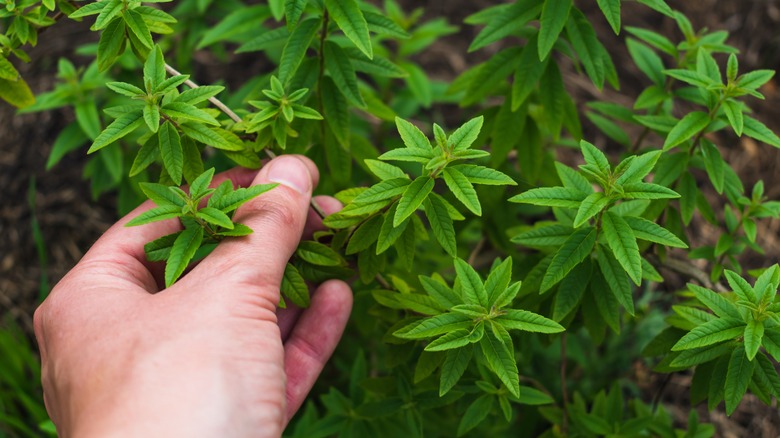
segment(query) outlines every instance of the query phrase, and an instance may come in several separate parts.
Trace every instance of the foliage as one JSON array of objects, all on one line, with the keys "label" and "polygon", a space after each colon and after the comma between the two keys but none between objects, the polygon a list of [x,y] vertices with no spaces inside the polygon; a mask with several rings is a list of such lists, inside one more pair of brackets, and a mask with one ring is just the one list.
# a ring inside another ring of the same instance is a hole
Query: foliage
[{"label": "foliage", "polygon": [[[745,272],[743,253],[761,253],[760,221],[780,216],[780,203],[766,198],[762,181],[748,190],[724,157],[730,140],[744,136],[780,148],[780,139],[752,114],[749,105],[775,73],[767,70],[740,72],[736,49],[728,44],[726,31],[695,30],[687,18],[661,0],[638,0],[652,13],[677,27],[676,37],[621,24],[621,0],[596,0],[610,29],[621,38],[647,84],[630,107],[607,101],[574,102],[562,75],[583,74],[598,89],[620,87],[620,75],[590,18],[571,0],[522,0],[490,6],[465,18],[466,26],[481,26],[467,51],[496,50],[449,83],[430,78],[422,53],[457,28],[442,17],[424,21],[422,8],[407,12],[394,0],[376,4],[357,0],[177,1],[105,0],[86,2],[24,0],[0,6],[6,34],[0,37],[0,97],[28,112],[71,106],[77,117],[56,139],[47,167],[53,167],[66,154],[90,144],[86,171],[96,195],[118,189],[121,213],[149,198],[158,206],[130,221],[130,226],[179,217],[183,230],[146,245],[149,260],[166,262],[166,285],[174,283],[193,259],[204,255],[220,241],[252,232],[231,217],[238,206],[272,187],[233,188],[229,182],[209,188],[215,172],[236,165],[259,169],[262,157],[285,153],[306,153],[322,167],[321,193],[335,193],[345,208],[323,219],[328,228],[302,243],[286,268],[282,290],[286,300],[304,308],[309,302],[307,283],[336,277],[352,279],[356,304],[347,338],[336,353],[328,381],[321,382],[287,432],[288,436],[491,436],[712,436],[716,432],[692,411],[687,425],[675,424],[659,403],[662,394],[643,394],[628,370],[632,362],[648,364],[656,373],[694,373],[690,400],[733,413],[748,392],[767,404],[780,396],[778,306],[779,266]],[[38,34],[63,16],[90,22],[100,41],[76,50],[89,60],[59,60],[59,84],[35,100],[8,57],[26,61],[25,45],[35,46]],[[198,85],[183,71],[195,71],[192,53],[199,50],[225,62],[235,53],[252,53],[266,68],[249,72],[242,86]],[[691,228],[705,223],[718,234],[710,241],[694,238]],[[582,137],[597,130],[609,140],[596,145]],[[687,288],[673,282],[675,272],[689,282]]]}]

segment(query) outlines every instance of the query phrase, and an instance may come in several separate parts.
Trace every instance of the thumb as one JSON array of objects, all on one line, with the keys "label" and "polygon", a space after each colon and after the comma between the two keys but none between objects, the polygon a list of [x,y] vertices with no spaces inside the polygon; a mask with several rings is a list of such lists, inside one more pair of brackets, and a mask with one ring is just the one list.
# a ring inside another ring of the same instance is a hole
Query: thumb
[{"label": "thumb", "polygon": [[311,160],[303,156],[285,155],[273,159],[262,168],[252,184],[279,183],[277,187],[245,204],[237,210],[233,221],[249,226],[253,230],[252,234],[239,238],[230,238],[223,242],[182,281],[185,287],[199,286],[208,283],[227,293],[234,291],[244,293],[248,290],[261,294],[275,306],[279,298],[279,290],[286,264],[298,245],[306,222],[313,189],[319,178],[317,168]]}]

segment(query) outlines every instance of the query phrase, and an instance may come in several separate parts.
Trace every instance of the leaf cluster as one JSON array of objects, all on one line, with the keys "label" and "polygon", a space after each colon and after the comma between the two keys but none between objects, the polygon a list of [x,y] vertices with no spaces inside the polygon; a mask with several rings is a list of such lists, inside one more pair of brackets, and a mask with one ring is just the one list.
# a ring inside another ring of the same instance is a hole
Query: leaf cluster
[{"label": "leaf cluster", "polygon": [[182,230],[166,235],[146,244],[144,248],[148,259],[154,262],[165,261],[165,284],[168,288],[179,278],[202,246],[218,243],[226,237],[241,237],[252,233],[251,229],[245,225],[233,222],[232,217],[237,208],[248,201],[273,188],[277,184],[262,184],[244,188],[235,189],[229,180],[224,181],[215,188],[209,188],[215,171],[211,168],[194,179],[187,192],[175,186],[167,186],[155,183],[141,183],[140,188],[157,206],[142,213],[128,222],[126,226],[137,226],[170,219],[178,218],[182,225]]}]

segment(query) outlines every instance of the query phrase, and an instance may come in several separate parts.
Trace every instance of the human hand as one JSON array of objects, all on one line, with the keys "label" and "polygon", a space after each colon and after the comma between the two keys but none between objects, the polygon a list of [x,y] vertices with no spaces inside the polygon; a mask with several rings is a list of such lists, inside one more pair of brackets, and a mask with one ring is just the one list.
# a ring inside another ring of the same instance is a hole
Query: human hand
[{"label": "human hand", "polygon": [[[59,283],[35,313],[35,330],[41,352],[44,398],[49,412],[61,436],[166,436],[244,436],[263,437],[280,436],[287,422],[300,406],[342,335],[352,304],[352,292],[344,282],[332,280],[321,284],[312,296],[310,309],[276,309],[284,268],[303,234],[311,234],[321,223],[308,206],[319,175],[315,165],[305,157],[285,156],[272,160],[258,173],[238,168],[214,177],[213,187],[228,178],[238,185],[278,182],[280,186],[240,207],[234,219],[254,229],[253,235],[225,241],[173,286],[161,291],[163,267],[147,262],[142,245],[181,227],[175,219],[128,229],[124,224],[153,205],[148,201],[108,230],[76,266]],[[335,199],[321,196],[317,201],[329,214],[341,207]]]}]

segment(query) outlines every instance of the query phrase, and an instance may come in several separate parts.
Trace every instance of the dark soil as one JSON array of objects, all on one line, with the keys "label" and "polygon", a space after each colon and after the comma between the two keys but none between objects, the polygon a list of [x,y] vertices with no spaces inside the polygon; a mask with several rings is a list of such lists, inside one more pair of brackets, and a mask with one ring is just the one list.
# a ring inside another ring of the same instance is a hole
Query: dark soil
[{"label": "dark soil", "polygon": [[[54,284],[75,264],[94,241],[116,218],[115,200],[109,195],[93,201],[88,182],[82,179],[83,167],[87,160],[85,151],[72,153],[49,172],[44,168],[56,134],[74,118],[70,109],[18,116],[12,108],[0,102],[0,261],[0,314],[8,314],[29,332],[43,274]],[[740,48],[740,70],[780,67],[780,0],[715,0],[679,1],[669,0],[670,6],[684,10],[696,28],[725,29],[733,35],[728,42]],[[565,79],[569,90],[580,104],[593,100],[606,100],[629,105],[647,83],[628,57],[623,40],[626,35],[615,36],[599,13],[595,1],[577,1],[578,5],[591,17],[620,70],[621,90],[596,90],[587,79],[570,70]],[[772,199],[780,199],[779,150],[746,138],[724,135],[713,139],[749,188],[759,179],[764,179],[767,195]],[[56,63],[59,56],[73,57],[73,47],[94,37],[83,24],[61,22],[42,37],[43,45],[29,50],[34,61],[19,68],[36,93],[50,90],[55,82]],[[729,419],[720,410],[711,413],[701,410],[701,421],[715,423],[720,437],[780,437],[780,416],[776,407],[766,407],[752,397],[747,397],[738,412]],[[463,24],[461,33],[443,39],[418,59],[435,78],[451,79],[470,65],[490,54],[490,48],[475,54],[466,55],[466,47],[479,30]],[[496,2],[478,1],[409,1],[405,3],[426,8],[428,16],[444,16],[457,25],[467,15]],[[623,2],[623,25],[643,26],[679,38],[673,22],[647,10],[636,2]],[[780,220],[762,221],[758,229],[768,254],[750,256],[745,261],[747,267],[761,267],[776,262],[780,253]],[[689,376],[675,376],[666,387],[663,400],[681,424],[687,421]],[[780,98],[776,82],[772,81],[762,91],[768,99],[750,102],[758,118],[775,131],[780,131]],[[251,72],[251,68],[235,68],[240,63],[247,67],[253,62],[245,57],[230,60],[230,68],[219,68],[228,82],[239,82]],[[651,394],[657,392],[664,376],[656,376],[637,363],[636,379]],[[33,214],[38,218],[48,263],[44,270],[33,240]],[[693,237],[699,244],[710,243],[716,238],[711,228],[701,223]],[[598,145],[610,148],[609,141],[587,125],[588,138]],[[196,57],[203,64],[209,63],[208,76],[194,78],[207,82],[214,73],[214,60]],[[28,203],[28,190],[34,178],[37,187],[32,203]]]}]

